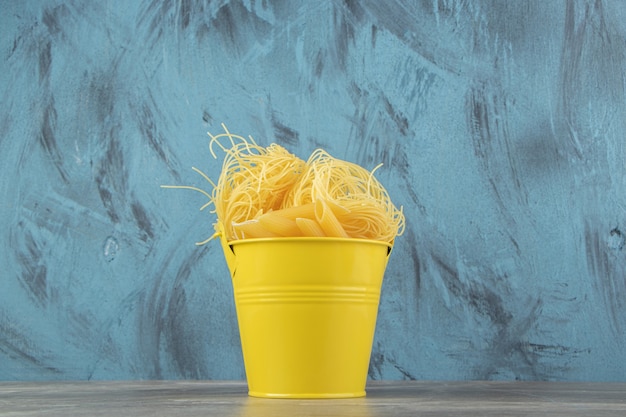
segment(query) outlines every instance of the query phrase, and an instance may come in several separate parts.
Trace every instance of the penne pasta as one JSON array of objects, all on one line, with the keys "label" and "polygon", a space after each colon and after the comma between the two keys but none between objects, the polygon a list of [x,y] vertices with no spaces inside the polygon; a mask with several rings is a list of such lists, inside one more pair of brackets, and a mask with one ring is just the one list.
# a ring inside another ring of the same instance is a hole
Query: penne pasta
[{"label": "penne pasta", "polygon": [[254,238],[260,238],[279,237],[279,235],[267,229],[260,224],[259,220],[255,219],[249,220],[239,223],[232,224],[235,235],[237,239]]},{"label": "penne pasta", "polygon": [[331,237],[340,237],[344,238],[351,237],[346,232],[328,205],[323,199],[320,199],[315,202],[315,213],[316,219],[326,236]]},{"label": "penne pasta", "polygon": [[296,218],[295,221],[303,236],[318,237],[327,237],[323,230],[317,222],[317,221],[312,219],[306,218]]},{"label": "penne pasta", "polygon": [[301,232],[297,225],[295,220],[285,217],[280,214],[280,211],[274,211],[261,215],[258,219],[259,224],[266,230],[279,236],[286,237],[293,237],[302,236]]},{"label": "penne pasta", "polygon": [[315,208],[313,203],[312,203],[291,207],[282,208],[273,212],[274,214],[279,215],[288,219],[304,218],[313,219],[315,218]]}]

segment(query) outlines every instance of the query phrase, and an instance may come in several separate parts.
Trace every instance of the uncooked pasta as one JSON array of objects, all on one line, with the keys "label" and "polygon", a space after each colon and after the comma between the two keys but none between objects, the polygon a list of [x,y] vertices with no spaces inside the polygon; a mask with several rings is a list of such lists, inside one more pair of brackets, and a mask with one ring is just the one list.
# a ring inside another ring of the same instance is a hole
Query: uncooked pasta
[{"label": "uncooked pasta", "polygon": [[306,162],[275,143],[266,147],[260,146],[252,139],[233,134],[223,125],[224,133],[216,135],[209,133],[211,154],[215,157],[214,147],[219,147],[225,154],[220,176],[217,183],[212,182],[204,173],[194,167],[213,187],[210,193],[197,187],[183,186],[163,186],[167,188],[180,188],[191,189],[202,193],[210,199],[201,209],[213,205],[217,220],[214,228],[228,241],[253,238],[306,237],[334,237],[367,239],[391,242],[403,232],[405,219],[402,211],[393,204],[385,188],[374,176],[376,169],[369,171],[356,164],[335,158],[322,149],[315,150]]}]

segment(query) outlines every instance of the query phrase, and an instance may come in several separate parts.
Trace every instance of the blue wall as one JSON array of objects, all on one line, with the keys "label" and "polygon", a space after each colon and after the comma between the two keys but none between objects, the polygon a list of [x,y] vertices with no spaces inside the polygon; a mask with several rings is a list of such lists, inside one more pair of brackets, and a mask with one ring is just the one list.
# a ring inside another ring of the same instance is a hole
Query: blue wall
[{"label": "blue wall", "polygon": [[133,1],[2,1],[0,18],[0,170],[0,379],[244,378],[230,281],[218,243],[194,247],[212,233],[212,215],[196,210],[205,200],[197,193],[159,189],[160,184],[206,185],[190,166],[197,166],[216,179],[221,165],[209,155],[207,131],[218,132],[223,121],[233,132],[254,136],[262,145],[276,142],[305,158],[316,146],[370,169],[384,162],[377,175],[406,214],[408,230],[397,242],[385,279],[369,376],[376,379],[477,379],[626,380],[626,169],[626,8],[621,0],[504,2],[495,0],[239,1],[153,0]]}]

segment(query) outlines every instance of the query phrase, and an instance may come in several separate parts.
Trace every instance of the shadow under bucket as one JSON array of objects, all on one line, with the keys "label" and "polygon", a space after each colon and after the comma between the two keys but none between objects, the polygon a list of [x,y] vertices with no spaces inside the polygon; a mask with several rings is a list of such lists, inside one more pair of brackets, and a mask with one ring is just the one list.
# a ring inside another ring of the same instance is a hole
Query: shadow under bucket
[{"label": "shadow under bucket", "polygon": [[223,250],[231,273],[245,367],[250,395],[257,397],[290,398],[343,398],[364,396],[366,380],[375,328],[382,281],[391,248],[389,243],[371,240],[332,238],[277,238],[240,240],[226,243],[222,237]]}]

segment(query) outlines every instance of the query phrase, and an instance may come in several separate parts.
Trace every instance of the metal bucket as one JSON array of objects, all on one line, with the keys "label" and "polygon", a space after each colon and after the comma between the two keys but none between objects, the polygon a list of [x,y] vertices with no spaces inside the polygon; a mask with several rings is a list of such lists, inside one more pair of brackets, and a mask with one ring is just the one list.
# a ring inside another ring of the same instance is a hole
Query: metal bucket
[{"label": "metal bucket", "polygon": [[366,380],[375,328],[382,280],[392,246],[385,242],[360,239],[326,238],[283,238],[249,239],[228,242],[222,237],[222,244],[231,274],[249,392],[250,396],[280,398],[339,398],[364,396]]}]

